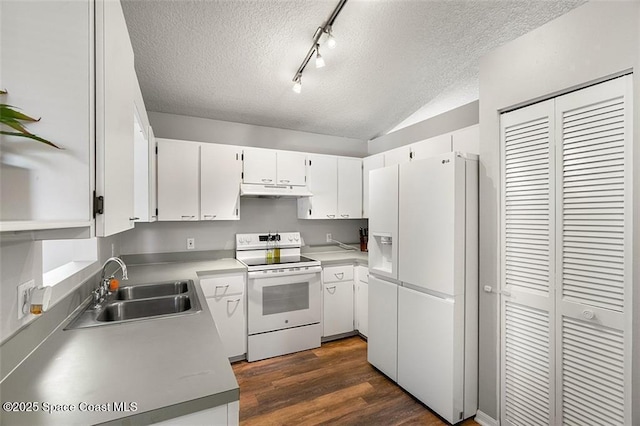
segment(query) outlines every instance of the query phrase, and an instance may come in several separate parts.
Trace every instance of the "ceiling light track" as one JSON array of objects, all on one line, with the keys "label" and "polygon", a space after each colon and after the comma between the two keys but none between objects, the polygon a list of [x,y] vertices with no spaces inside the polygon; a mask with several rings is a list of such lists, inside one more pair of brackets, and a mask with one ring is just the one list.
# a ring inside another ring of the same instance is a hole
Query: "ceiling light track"
[{"label": "ceiling light track", "polygon": [[320,68],[325,66],[325,62],[319,51],[319,41],[323,34],[327,34],[327,46],[331,48],[335,47],[336,43],[332,33],[332,27],[336,19],[348,0],[340,0],[327,21],[322,26],[318,27],[313,37],[311,46],[308,52],[294,76],[292,80],[294,83],[293,91],[297,93],[301,93],[301,77],[307,65],[313,56],[316,55],[316,68]]}]

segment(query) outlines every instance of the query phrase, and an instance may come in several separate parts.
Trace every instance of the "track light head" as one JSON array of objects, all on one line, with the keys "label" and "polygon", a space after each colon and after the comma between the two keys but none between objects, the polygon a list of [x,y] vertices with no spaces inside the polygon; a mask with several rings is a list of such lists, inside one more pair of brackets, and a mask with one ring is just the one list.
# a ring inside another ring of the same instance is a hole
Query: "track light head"
[{"label": "track light head", "polygon": [[315,62],[316,68],[321,68],[325,66],[326,65],[324,60],[319,51],[319,44],[316,44],[316,58]]},{"label": "track light head", "polygon": [[336,44],[336,40],[332,33],[332,31],[330,27],[328,30],[328,35],[326,43],[328,48],[332,49],[335,48]]},{"label": "track light head", "polygon": [[294,83],[292,89],[295,93],[300,94],[301,92],[302,85],[301,80],[301,75],[299,75],[295,78]]}]

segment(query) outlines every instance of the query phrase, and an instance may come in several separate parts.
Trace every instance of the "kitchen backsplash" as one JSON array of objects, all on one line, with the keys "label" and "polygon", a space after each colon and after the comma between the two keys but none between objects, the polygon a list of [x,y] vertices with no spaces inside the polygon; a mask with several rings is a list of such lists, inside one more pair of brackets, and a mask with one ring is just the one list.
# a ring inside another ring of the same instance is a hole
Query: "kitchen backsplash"
[{"label": "kitchen backsplash", "polygon": [[303,220],[297,218],[297,201],[293,199],[270,199],[242,198],[240,208],[240,221],[163,222],[147,223],[137,223],[134,229],[121,234],[121,254],[159,253],[187,251],[186,244],[187,238],[195,238],[195,251],[208,250],[235,250],[235,233],[243,233],[300,231],[306,245],[315,245],[326,244],[326,234],[331,232],[332,238],[347,243],[358,242],[359,228],[367,226],[367,220]]}]

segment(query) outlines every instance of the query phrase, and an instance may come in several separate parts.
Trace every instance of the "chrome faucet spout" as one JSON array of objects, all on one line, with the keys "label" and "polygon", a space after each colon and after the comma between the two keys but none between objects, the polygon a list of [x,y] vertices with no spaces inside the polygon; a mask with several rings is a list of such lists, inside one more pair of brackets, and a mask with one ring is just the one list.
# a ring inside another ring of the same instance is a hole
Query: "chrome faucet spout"
[{"label": "chrome faucet spout", "polygon": [[117,257],[112,257],[108,259],[103,263],[100,280],[97,288],[92,292],[93,296],[93,305],[94,309],[99,307],[109,293],[110,278],[113,278],[118,269],[108,278],[105,278],[105,274],[107,266],[112,262],[116,263],[122,271],[122,280],[128,280],[127,267],[125,263],[121,259]]},{"label": "chrome faucet spout", "polygon": [[[107,259],[103,265],[101,274],[101,278],[100,282],[102,283],[104,281],[105,277],[106,268],[109,263],[113,262],[117,263],[122,271],[122,280],[128,280],[127,269],[127,267],[125,263],[118,257],[112,257],[108,259]],[[117,268],[114,273],[117,272]]]}]

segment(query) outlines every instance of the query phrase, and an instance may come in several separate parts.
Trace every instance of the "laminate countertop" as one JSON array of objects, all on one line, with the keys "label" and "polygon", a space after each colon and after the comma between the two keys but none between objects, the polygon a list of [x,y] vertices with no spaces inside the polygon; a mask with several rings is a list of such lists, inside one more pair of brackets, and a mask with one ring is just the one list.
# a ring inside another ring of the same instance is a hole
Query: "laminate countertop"
[{"label": "laminate countertop", "polygon": [[24,402],[21,411],[31,408],[31,412],[0,412],[0,423],[4,425],[20,425],[125,424],[149,424],[239,400],[239,388],[199,284],[198,273],[244,271],[244,267],[233,258],[209,261],[165,263],[129,266],[129,280],[122,285],[131,285],[157,281],[194,279],[202,310],[196,313],[81,329],[64,330],[65,326],[75,317],[75,313],[66,320],[0,384],[1,402]]},{"label": "laminate countertop", "polygon": [[308,252],[302,253],[308,257],[320,261],[322,266],[326,266],[336,264],[341,264],[352,263],[367,266],[368,264],[368,253],[366,252],[346,250],[336,250],[338,251],[315,252]]}]

